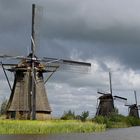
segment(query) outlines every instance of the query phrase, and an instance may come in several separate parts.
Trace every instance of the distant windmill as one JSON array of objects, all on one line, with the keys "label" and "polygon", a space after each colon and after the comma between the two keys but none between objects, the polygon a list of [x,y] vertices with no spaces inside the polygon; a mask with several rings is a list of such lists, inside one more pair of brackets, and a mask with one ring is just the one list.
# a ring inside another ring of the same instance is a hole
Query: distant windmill
[{"label": "distant windmill", "polygon": [[139,111],[138,110],[140,109],[140,105],[137,104],[137,98],[136,91],[134,91],[135,100],[135,104],[130,104],[132,105],[128,104],[124,105],[127,106],[128,106],[129,112],[129,116],[133,116],[134,117],[139,118]]},{"label": "distant windmill", "polygon": [[[31,51],[28,56],[18,56],[0,55],[0,58],[5,60],[14,59],[19,60],[21,61],[17,64],[9,64],[1,62],[2,67],[10,88],[11,92],[11,93],[7,106],[7,118],[12,119],[33,119],[31,120],[40,119],[47,119],[51,117],[51,109],[48,100],[45,88],[45,84],[53,74],[55,72],[62,67],[68,69],[78,68],[78,70],[82,70],[85,71],[84,67],[85,68],[87,69],[87,68],[91,67],[91,64],[89,63],[75,61],[62,59],[54,58],[43,57],[42,59],[37,57],[35,54],[36,43],[35,42],[35,15],[36,11],[35,8],[36,8],[34,3],[32,6],[32,24],[31,45]],[[7,70],[14,73],[14,82],[12,87],[10,83],[6,72],[6,71]],[[48,73],[48,77],[45,82],[44,78],[43,73]]]},{"label": "distant windmill", "polygon": [[111,76],[111,72],[109,72],[109,77],[110,93],[102,92],[98,91],[97,93],[103,95],[101,96],[96,100],[98,101],[99,99],[99,105],[97,101],[97,107],[96,116],[100,116],[98,115],[104,116],[108,116],[112,113],[115,112],[114,101],[115,100],[119,100],[126,101],[127,99],[123,97],[117,96],[113,96],[112,93],[112,85]]}]

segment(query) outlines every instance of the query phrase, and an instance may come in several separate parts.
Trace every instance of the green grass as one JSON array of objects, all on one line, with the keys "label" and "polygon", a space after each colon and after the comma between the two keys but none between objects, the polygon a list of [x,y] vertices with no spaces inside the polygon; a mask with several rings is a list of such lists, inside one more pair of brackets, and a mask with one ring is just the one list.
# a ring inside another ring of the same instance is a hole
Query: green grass
[{"label": "green grass", "polygon": [[106,127],[104,124],[99,124],[88,121],[83,123],[83,122],[78,121],[74,120],[57,120],[39,121],[15,120],[0,120],[0,134],[52,134],[69,133],[83,133],[98,132],[105,131]]},{"label": "green grass", "polygon": [[140,119],[133,117],[126,117],[122,115],[117,114],[113,114],[107,117],[99,116],[98,116],[93,119],[93,121],[99,124],[105,124],[106,126],[106,128],[122,128],[134,126],[140,126]]},{"label": "green grass", "polygon": [[108,117],[99,116],[94,118],[92,121],[81,122],[80,120],[58,120],[60,119],[52,120],[41,121],[21,120],[5,120],[4,117],[0,117],[0,134],[53,134],[72,133],[85,133],[98,132],[105,131],[107,127],[108,128],[122,128],[134,126],[140,126],[140,119],[139,119],[132,117],[126,117],[122,115],[114,114],[113,114]]}]

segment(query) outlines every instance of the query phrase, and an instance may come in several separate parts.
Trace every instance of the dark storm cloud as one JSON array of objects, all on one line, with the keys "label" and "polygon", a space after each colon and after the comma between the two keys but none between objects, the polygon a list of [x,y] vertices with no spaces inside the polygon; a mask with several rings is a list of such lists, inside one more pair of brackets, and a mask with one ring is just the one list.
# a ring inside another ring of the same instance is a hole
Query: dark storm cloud
[{"label": "dark storm cloud", "polygon": [[[79,57],[83,59],[94,58],[98,58],[102,59],[106,57],[110,57],[115,59],[119,59],[120,62],[128,67],[139,68],[137,60],[139,59],[140,33],[140,22],[139,9],[139,0],[134,2],[125,0],[120,2],[121,1],[114,2],[105,0],[101,2],[96,0],[92,1],[88,0],[89,1],[66,1],[62,0],[56,1],[28,1],[15,0],[11,2],[12,1],[1,1],[0,15],[1,21],[0,28],[1,26],[1,43],[3,47],[1,47],[1,53],[8,53],[9,48],[15,48],[17,52],[12,51],[12,53],[18,55],[16,54],[20,53],[20,55],[28,53],[26,48],[30,46],[31,8],[31,4],[32,2],[36,3],[40,5],[45,9],[43,14],[41,36],[40,43],[40,47],[37,52],[41,56],[42,55],[48,56],[69,58],[74,54],[72,50],[76,50]],[[45,51],[39,51],[43,49]]]},{"label": "dark storm cloud", "polygon": [[[1,31],[0,34],[1,50],[1,54],[21,55],[25,54],[28,42],[28,38],[26,37],[30,37],[29,33],[30,26],[29,28],[30,23],[29,18],[31,18],[31,14],[30,16],[28,16],[30,11],[29,8],[32,6],[26,6],[26,3],[23,7],[23,5],[22,1],[15,0],[11,1],[5,0],[6,1],[1,0],[0,3],[0,20],[1,18],[0,27]],[[29,41],[30,43],[30,38]],[[26,9],[28,10],[25,10]]]},{"label": "dark storm cloud", "polygon": [[[56,2],[56,5],[51,4],[49,8],[47,7],[47,10],[45,26],[49,26],[46,29],[44,34],[47,33],[47,37],[55,38],[78,40],[84,40],[104,42],[125,42],[123,43],[134,41],[132,42],[139,41],[139,27],[140,19],[139,21],[140,16],[136,13],[140,10],[139,9],[137,5],[139,4],[138,0],[136,3],[129,1],[128,0],[126,5],[126,0],[121,3],[119,6],[120,2],[120,1],[115,2],[115,3],[109,0],[110,1],[96,1],[98,0],[91,1],[89,0],[85,2],[86,1],[68,1],[66,2],[61,0],[61,2]],[[46,1],[46,6],[47,6],[47,2]]]},{"label": "dark storm cloud", "polygon": [[[63,56],[66,57],[65,54],[69,57],[73,52],[70,50],[74,49],[78,49],[77,53],[80,58],[84,59],[93,58],[103,59],[107,57],[111,59],[116,59],[120,61],[125,66],[130,68],[137,69],[139,68],[138,62],[139,58],[140,44],[140,17],[138,13],[139,9],[138,5],[140,5],[139,1],[132,2],[132,1],[122,1],[120,6],[120,1],[116,2],[109,1],[105,1],[99,2],[101,1],[89,1],[83,2],[75,1],[77,2],[72,1],[67,3],[64,1],[56,2],[57,6],[49,3],[50,7],[46,11],[46,17],[44,20],[44,25],[42,34],[44,38],[50,40],[50,45],[53,51],[53,42],[57,43],[55,46],[60,45],[54,49],[61,53],[55,56]],[[62,55],[63,49],[65,53]],[[47,1],[46,6],[47,8]]]}]

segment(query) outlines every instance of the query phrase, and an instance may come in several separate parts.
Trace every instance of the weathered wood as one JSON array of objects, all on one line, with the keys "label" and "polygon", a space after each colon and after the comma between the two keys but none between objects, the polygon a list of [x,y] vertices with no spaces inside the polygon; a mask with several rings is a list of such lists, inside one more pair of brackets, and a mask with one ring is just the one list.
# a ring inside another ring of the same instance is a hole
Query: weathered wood
[{"label": "weathered wood", "polygon": [[[7,106],[7,116],[8,118],[23,119],[31,119],[31,115],[32,107],[31,108],[32,102],[31,87],[32,87],[30,78],[32,77],[31,73],[31,69],[25,62],[23,63],[19,63],[21,64],[16,67],[15,68],[15,77],[11,95]],[[36,72],[35,76],[36,83],[35,81],[36,91],[36,113],[41,112],[42,112],[41,114],[45,116],[47,113],[47,116],[51,115],[51,109],[48,100],[46,92],[44,83],[43,74],[44,70],[41,70],[43,69],[37,66],[39,66],[39,62],[38,64],[34,64],[36,65],[36,69],[41,69]],[[21,67],[25,69],[23,70],[24,69],[19,69],[19,67],[22,68]],[[48,117],[44,117],[42,118],[46,118]],[[39,116],[38,118],[40,118]]]}]

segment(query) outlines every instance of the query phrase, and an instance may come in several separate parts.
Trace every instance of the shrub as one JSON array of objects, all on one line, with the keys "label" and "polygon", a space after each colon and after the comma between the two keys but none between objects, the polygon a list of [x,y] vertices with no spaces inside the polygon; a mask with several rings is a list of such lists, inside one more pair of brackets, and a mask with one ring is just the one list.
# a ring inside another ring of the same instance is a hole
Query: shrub
[{"label": "shrub", "polygon": [[61,118],[63,120],[73,120],[77,117],[75,117],[75,113],[70,110],[68,112],[64,111],[64,113]]},{"label": "shrub", "polygon": [[119,114],[112,113],[109,117],[109,121],[116,122],[120,122],[124,121],[124,117],[125,118],[123,115]]},{"label": "shrub", "polygon": [[86,111],[82,112],[82,113],[80,117],[80,120],[83,122],[85,122],[87,118],[89,115],[89,111]]},{"label": "shrub", "polygon": [[107,120],[107,118],[103,116],[97,116],[92,120],[100,124],[105,124]]},{"label": "shrub", "polygon": [[97,116],[92,120],[100,124],[105,124],[107,128],[119,128],[123,127],[136,126],[140,126],[140,119],[133,117],[126,117],[122,115],[113,113],[111,114],[109,115],[111,116],[106,117],[108,116]]},{"label": "shrub", "polygon": [[130,116],[126,118],[126,123],[131,126],[140,126],[140,119]]}]

